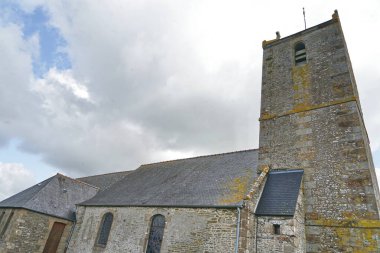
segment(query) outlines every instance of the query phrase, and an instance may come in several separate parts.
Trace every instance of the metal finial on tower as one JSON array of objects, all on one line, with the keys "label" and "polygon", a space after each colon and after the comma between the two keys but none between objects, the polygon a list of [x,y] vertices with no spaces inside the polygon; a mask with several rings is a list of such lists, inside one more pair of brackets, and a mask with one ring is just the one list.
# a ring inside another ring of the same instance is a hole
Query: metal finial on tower
[{"label": "metal finial on tower", "polygon": [[305,13],[305,9],[303,6],[303,11],[304,21],[304,25],[306,31],[306,20]]}]

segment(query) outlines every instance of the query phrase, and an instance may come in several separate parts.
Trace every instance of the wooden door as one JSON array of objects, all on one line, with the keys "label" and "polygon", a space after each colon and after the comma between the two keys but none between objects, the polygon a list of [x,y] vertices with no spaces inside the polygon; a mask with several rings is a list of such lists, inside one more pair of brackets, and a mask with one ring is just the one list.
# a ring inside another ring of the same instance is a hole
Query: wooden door
[{"label": "wooden door", "polygon": [[43,253],[56,253],[58,246],[65,228],[65,224],[57,222],[55,222],[50,232],[48,239],[44,248]]}]

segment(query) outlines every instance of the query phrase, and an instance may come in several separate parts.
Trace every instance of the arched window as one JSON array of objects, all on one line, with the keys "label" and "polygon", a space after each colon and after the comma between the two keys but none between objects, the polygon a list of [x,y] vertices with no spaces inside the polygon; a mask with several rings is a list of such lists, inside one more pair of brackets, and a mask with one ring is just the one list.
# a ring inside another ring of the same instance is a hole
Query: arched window
[{"label": "arched window", "polygon": [[158,214],[153,216],[149,235],[149,239],[147,247],[146,253],[159,253],[160,251],[165,225],[165,217],[162,215]]},{"label": "arched window", "polygon": [[106,246],[110,232],[112,226],[113,218],[113,214],[109,212],[105,214],[104,215],[102,219],[101,225],[99,229],[97,241],[97,245],[104,246]]},{"label": "arched window", "polygon": [[298,42],[295,46],[295,65],[299,65],[300,64],[306,62],[306,51],[305,44],[301,42]]},{"label": "arched window", "polygon": [[1,231],[0,232],[0,239],[2,239],[5,234],[5,233],[7,230],[12,218],[14,214],[14,213],[12,210],[10,214],[9,214],[7,219]]},{"label": "arched window", "polygon": [[1,222],[5,214],[5,211],[2,211],[0,215],[0,225],[1,223]]}]

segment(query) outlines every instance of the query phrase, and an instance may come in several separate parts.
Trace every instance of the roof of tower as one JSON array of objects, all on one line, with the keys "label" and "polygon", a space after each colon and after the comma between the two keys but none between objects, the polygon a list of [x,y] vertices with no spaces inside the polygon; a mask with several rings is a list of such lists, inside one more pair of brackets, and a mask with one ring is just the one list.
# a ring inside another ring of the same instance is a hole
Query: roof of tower
[{"label": "roof of tower", "polygon": [[303,174],[303,170],[290,170],[288,171],[271,171],[269,174],[262,194],[256,210],[256,215],[269,216],[293,216],[296,209],[296,205],[300,189]]},{"label": "roof of tower", "polygon": [[244,198],[248,192],[253,181],[257,176],[256,166],[257,168],[258,150],[247,150],[235,152],[176,160],[143,165],[123,178],[104,191],[99,193],[93,198],[82,203],[79,205],[92,206],[166,206],[189,207],[232,207],[241,206]]},{"label": "roof of tower", "polygon": [[327,21],[311,27],[291,35],[282,38],[279,36],[279,32],[276,32],[276,38],[271,40],[265,40],[262,42],[262,46],[264,49],[278,44],[287,40],[292,39],[317,30],[325,27],[332,24],[340,22],[339,17],[338,11],[336,9],[333,14],[331,19]]},{"label": "roof of tower", "polygon": [[57,173],[56,175],[45,180],[29,188],[6,199],[0,202],[0,208],[21,208],[70,220],[74,220],[75,205],[94,196],[98,190],[98,188],[83,182],[65,176]]}]

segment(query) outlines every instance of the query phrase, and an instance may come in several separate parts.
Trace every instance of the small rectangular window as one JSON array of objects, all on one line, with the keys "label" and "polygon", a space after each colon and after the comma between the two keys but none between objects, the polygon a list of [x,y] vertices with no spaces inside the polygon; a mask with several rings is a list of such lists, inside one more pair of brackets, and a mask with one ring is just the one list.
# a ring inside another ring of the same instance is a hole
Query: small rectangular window
[{"label": "small rectangular window", "polygon": [[275,235],[280,235],[280,225],[278,224],[273,224],[273,230]]}]

